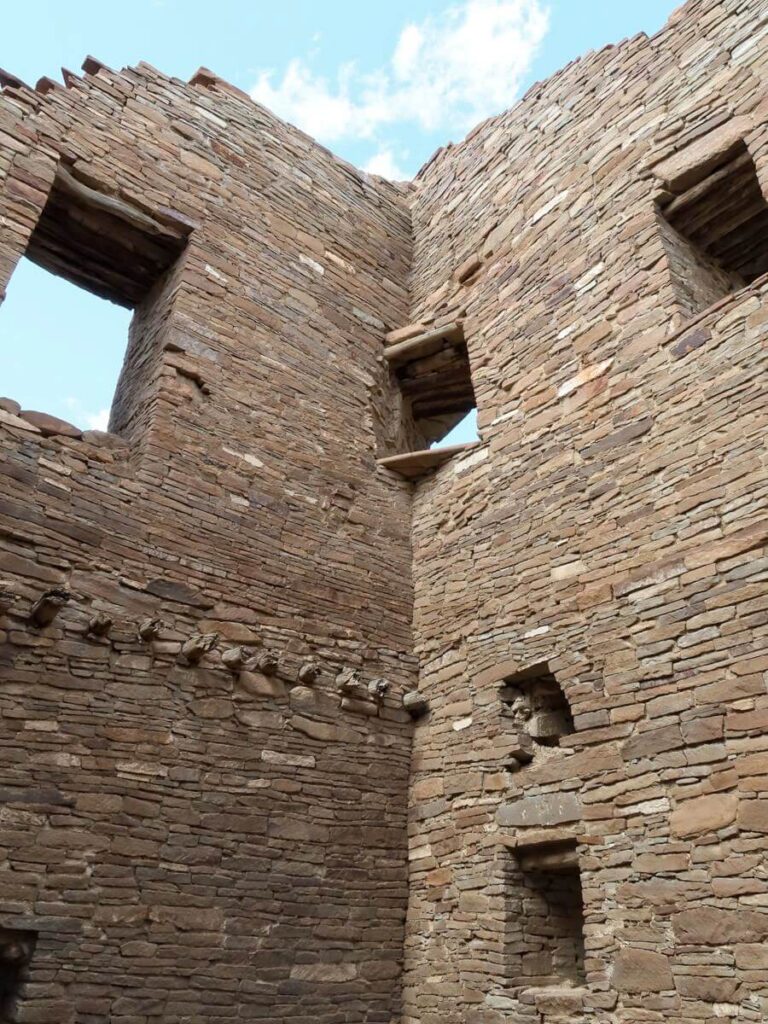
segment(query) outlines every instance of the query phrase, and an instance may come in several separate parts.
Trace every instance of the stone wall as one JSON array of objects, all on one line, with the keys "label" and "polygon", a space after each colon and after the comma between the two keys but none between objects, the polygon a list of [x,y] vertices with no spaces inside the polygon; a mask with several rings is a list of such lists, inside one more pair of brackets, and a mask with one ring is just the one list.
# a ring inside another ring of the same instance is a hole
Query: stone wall
[{"label": "stone wall", "polygon": [[[379,357],[384,332],[407,319],[410,221],[404,189],[364,176],[209,75],[185,85],[144,66],[115,73],[89,60],[84,78],[31,90],[12,83],[0,94],[0,284],[12,288],[11,272],[22,252],[42,253],[35,231],[53,187],[66,190],[67,174],[98,195],[78,225],[90,225],[95,266],[72,257],[67,274],[141,276],[129,256],[114,257],[108,244],[139,223],[154,239],[182,224],[189,235],[182,253],[137,306],[109,434],[82,432],[4,401],[0,414],[0,713],[2,828],[0,835],[0,945],[4,964],[37,936],[21,1001],[2,1010],[21,1022],[138,1024],[230,1020],[397,1022],[406,896],[405,824],[411,726],[399,695],[413,684],[408,486],[375,468],[394,421],[395,392]],[[383,676],[391,685],[384,697],[368,694],[367,683]],[[211,650],[184,646],[200,634],[219,636]],[[116,201],[121,213],[108,231],[100,219]]]},{"label": "stone wall", "polygon": [[669,272],[678,299],[678,309],[683,317],[690,318],[704,311],[731,291],[744,286],[744,281],[734,283],[730,278],[717,264],[698,253],[692,245],[659,216],[657,223],[660,236],[665,249]]},{"label": "stone wall", "polygon": [[[719,211],[714,186],[724,185],[723,224],[747,224],[726,163],[743,150],[768,196],[768,19],[760,0],[691,0],[653,40],[640,36],[576,62],[430,161],[410,187],[360,174],[205,70],[181,84],[145,65],[115,73],[88,58],[85,76],[31,88],[0,75],[0,295],[23,253],[136,309],[109,433],[87,432],[0,400],[0,739],[3,755],[0,849],[0,1012],[26,1022],[143,1024],[251,1020],[361,1024],[646,1024],[765,1020],[768,1015],[764,852],[768,826],[766,356],[768,275],[727,269],[661,219],[706,194],[707,217]],[[412,484],[375,463],[420,441],[383,346],[437,330],[466,340],[483,441]],[[430,710],[412,726],[401,695],[417,684]],[[16,976],[27,979],[16,1006],[3,992]],[[760,221],[747,244],[763,245]]]},{"label": "stone wall", "polygon": [[[761,2],[689,2],[653,40],[639,37],[588,56],[532,90],[513,111],[483,124],[463,143],[441,151],[420,174],[414,204],[414,320],[463,313],[483,444],[418,484],[414,512],[415,639],[430,713],[416,727],[411,791],[410,886],[403,1024],[540,1024],[544,1021],[689,1024],[702,1020],[763,1021],[768,1015],[768,896],[763,867],[768,824],[767,771],[768,660],[766,398],[767,279],[728,295],[728,282],[697,316],[682,307],[656,212],[692,169],[715,168],[735,136],[744,139],[768,194],[767,106],[768,22]],[[524,731],[511,733],[499,688],[523,669],[546,663],[569,700],[576,730],[552,747],[532,745]],[[532,898],[521,864],[548,866],[561,850],[574,850],[584,896],[584,981],[546,952],[567,940],[569,916]],[[473,258],[479,269],[465,286],[456,270]]]}]

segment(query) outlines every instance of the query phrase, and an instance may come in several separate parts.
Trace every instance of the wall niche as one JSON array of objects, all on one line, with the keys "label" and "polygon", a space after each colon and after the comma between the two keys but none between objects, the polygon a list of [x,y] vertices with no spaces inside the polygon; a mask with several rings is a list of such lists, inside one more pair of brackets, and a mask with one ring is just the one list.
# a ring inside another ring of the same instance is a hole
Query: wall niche
[{"label": "wall niche", "polygon": [[554,674],[546,663],[540,663],[506,677],[500,683],[499,691],[502,732],[517,734],[518,743],[508,768],[515,770],[534,759],[537,748],[555,748],[560,746],[560,740],[574,732],[573,718],[568,701]]},{"label": "wall niche", "polygon": [[540,844],[518,849],[510,859],[507,882],[507,955],[512,987],[537,988],[557,986],[576,987],[584,985],[584,913],[581,881],[576,842],[572,840]]}]

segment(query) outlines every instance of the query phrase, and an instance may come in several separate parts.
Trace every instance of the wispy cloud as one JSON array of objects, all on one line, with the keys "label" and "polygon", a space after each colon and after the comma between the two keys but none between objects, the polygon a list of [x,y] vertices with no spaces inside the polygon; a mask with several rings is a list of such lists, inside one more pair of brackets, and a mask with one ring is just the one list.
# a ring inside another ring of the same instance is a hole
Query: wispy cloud
[{"label": "wispy cloud", "polygon": [[389,61],[382,68],[365,72],[352,62],[340,66],[333,81],[315,73],[306,61],[296,57],[279,76],[274,70],[261,72],[252,91],[252,97],[326,144],[362,138],[376,142],[378,151],[369,164],[395,168],[396,129],[412,124],[424,130],[463,134],[476,122],[511,105],[548,29],[548,12],[542,0],[465,0],[419,22],[405,25]]},{"label": "wispy cloud", "polygon": [[88,415],[85,421],[87,429],[105,431],[108,429],[110,409],[104,408],[93,414]]},{"label": "wispy cloud", "polygon": [[368,173],[380,175],[393,181],[403,181],[411,176],[400,165],[397,158],[391,149],[383,148],[374,153],[372,157],[364,164],[362,169]]},{"label": "wispy cloud", "polygon": [[67,396],[62,399],[62,404],[66,410],[66,415],[72,418],[72,421],[79,425],[83,425],[83,429],[107,431],[108,427],[110,411],[109,407],[100,409],[96,412],[90,411],[79,398],[72,396]]}]

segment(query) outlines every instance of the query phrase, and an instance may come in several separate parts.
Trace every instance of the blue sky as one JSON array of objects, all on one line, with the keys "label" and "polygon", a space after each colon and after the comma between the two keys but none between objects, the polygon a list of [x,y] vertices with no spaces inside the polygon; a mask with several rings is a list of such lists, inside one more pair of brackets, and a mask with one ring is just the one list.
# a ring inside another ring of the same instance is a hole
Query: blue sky
[{"label": "blue sky", "polygon": [[[39,0],[34,4],[8,4],[3,13],[0,65],[33,85],[40,76],[58,77],[62,66],[78,71],[87,53],[116,68],[145,61],[167,73],[187,80],[201,64],[245,90],[358,166],[391,177],[410,177],[440,144],[461,139],[472,124],[511,105],[530,84],[549,75],[579,54],[636,33],[658,31],[677,4],[672,0],[389,0],[379,5],[343,0],[216,0],[134,0],[129,6],[97,0]],[[85,426],[104,425],[127,340],[129,312],[82,292],[23,261],[9,284],[7,301],[0,307],[0,394]]]}]

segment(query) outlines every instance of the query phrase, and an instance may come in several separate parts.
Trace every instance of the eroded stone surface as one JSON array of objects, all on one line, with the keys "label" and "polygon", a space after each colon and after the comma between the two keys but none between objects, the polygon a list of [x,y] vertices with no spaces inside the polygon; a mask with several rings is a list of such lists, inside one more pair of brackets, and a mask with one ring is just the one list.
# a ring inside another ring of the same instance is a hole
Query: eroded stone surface
[{"label": "eroded stone surface", "polygon": [[28,410],[20,412],[20,417],[35,427],[45,436],[64,436],[74,438],[81,438],[82,431],[72,424],[59,418],[43,412]]},{"label": "eroded stone surface", "polygon": [[612,982],[619,991],[641,993],[659,992],[674,989],[674,981],[669,958],[662,953],[640,949],[626,949],[620,951],[614,964],[612,975]]}]

